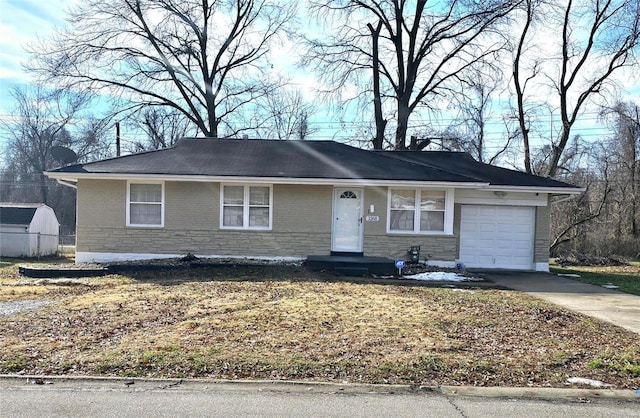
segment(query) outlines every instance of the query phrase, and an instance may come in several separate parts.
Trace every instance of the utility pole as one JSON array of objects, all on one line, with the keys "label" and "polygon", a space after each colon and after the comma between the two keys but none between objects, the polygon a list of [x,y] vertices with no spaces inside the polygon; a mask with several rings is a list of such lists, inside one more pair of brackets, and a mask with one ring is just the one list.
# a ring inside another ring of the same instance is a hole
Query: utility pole
[{"label": "utility pole", "polygon": [[118,156],[118,158],[121,154],[120,135],[120,122],[116,122],[116,156]]}]

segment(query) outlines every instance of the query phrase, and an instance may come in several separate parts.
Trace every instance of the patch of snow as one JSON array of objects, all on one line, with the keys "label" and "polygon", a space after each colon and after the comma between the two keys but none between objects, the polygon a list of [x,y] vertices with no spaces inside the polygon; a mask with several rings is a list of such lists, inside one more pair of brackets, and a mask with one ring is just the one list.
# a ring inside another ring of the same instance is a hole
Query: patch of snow
[{"label": "patch of snow", "polygon": [[0,301],[0,317],[5,317],[13,315],[22,312],[26,311],[39,309],[53,302],[47,300],[25,300],[21,301]]},{"label": "patch of snow", "polygon": [[402,278],[415,280],[426,281],[451,281],[455,282],[472,281],[478,281],[479,279],[472,277],[468,277],[460,275],[456,273],[450,272],[425,272],[423,273],[418,273],[418,274],[402,276]]},{"label": "patch of snow", "polygon": [[603,382],[601,381],[590,379],[578,377],[567,378],[567,383],[574,384],[580,384],[589,385],[589,386],[602,388],[611,387],[611,385]]},{"label": "patch of snow", "polygon": [[620,287],[608,282],[607,284],[605,284],[601,285],[601,287],[609,289],[617,289]]},{"label": "patch of snow", "polygon": [[558,276],[572,278],[579,278],[582,277],[578,274],[558,274]]}]

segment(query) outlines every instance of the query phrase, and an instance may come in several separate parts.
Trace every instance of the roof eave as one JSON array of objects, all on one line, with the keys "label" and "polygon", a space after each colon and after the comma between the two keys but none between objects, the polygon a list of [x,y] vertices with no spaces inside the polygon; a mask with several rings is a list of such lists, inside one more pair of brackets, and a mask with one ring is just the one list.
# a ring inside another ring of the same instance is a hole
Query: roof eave
[{"label": "roof eave", "polygon": [[500,185],[490,185],[484,188],[488,191],[523,192],[549,193],[552,194],[578,194],[582,193],[586,190],[585,188],[571,187],[560,187],[538,186],[522,186]]},{"label": "roof eave", "polygon": [[202,182],[235,182],[261,184],[276,184],[345,185],[380,186],[390,185],[403,186],[422,186],[427,185],[441,187],[470,188],[486,187],[490,184],[483,182],[466,182],[399,180],[377,179],[320,178],[265,177],[219,176],[193,175],[176,175],[142,174],[104,173],[75,173],[53,172],[43,172],[50,178],[65,182],[76,182],[81,179],[137,180],[144,181],[179,181]]},{"label": "roof eave", "polygon": [[267,177],[216,176],[198,175],[172,175],[150,174],[98,173],[80,173],[46,172],[44,174],[53,179],[64,182],[76,182],[81,179],[137,180],[144,181],[179,181],[202,182],[235,182],[261,184],[292,184],[325,185],[346,185],[379,186],[393,185],[398,186],[428,186],[482,189],[490,191],[520,192],[560,194],[580,194],[587,189],[572,187],[527,186],[495,185],[485,182],[467,182],[433,181],[373,179],[318,178]]}]

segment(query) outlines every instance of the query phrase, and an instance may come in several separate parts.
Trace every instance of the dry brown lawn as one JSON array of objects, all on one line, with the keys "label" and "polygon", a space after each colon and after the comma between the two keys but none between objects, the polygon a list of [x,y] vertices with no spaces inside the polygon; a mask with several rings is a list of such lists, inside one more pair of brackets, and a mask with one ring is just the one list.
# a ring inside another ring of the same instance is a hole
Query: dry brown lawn
[{"label": "dry brown lawn", "polygon": [[0,318],[0,373],[8,374],[223,378],[228,379],[277,379],[429,385],[536,386],[564,387],[567,377],[581,377],[603,381],[619,388],[640,388],[640,338],[636,334],[566,310],[518,292],[489,289],[452,289],[343,282],[332,277],[289,266],[196,269],[111,276],[77,280],[82,284],[62,285],[19,277],[16,264],[0,268],[0,301],[51,300],[50,305]]}]

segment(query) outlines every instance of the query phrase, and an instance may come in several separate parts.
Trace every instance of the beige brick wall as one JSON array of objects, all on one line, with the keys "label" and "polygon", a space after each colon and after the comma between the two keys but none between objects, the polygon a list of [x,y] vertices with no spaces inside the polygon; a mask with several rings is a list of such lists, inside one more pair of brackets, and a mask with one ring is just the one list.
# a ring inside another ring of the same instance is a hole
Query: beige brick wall
[{"label": "beige brick wall", "polygon": [[387,187],[366,187],[365,192],[365,216],[372,203],[374,205],[375,213],[380,218],[378,222],[365,222],[364,239],[364,254],[370,256],[381,256],[393,258],[404,257],[410,246],[417,245],[421,246],[421,259],[427,259],[442,261],[455,261],[457,255],[458,241],[458,236],[432,235],[404,234],[386,234],[387,214]]},{"label": "beige brick wall", "polygon": [[126,202],[126,181],[121,181],[89,180],[83,179],[78,181],[78,194],[77,192],[78,205],[77,222],[78,226],[90,225],[100,227],[124,227],[126,220],[126,214],[125,210]]},{"label": "beige brick wall", "polygon": [[[272,231],[219,230],[220,202],[220,185],[216,183],[188,182],[165,182],[165,228],[140,228],[126,227],[126,181],[106,180],[80,180],[78,192],[78,251],[91,252],[182,254],[189,252],[204,255],[223,255],[242,256],[248,254],[269,257],[303,257],[313,254],[328,254],[331,248],[333,186],[274,185]],[[453,236],[386,234],[387,187],[365,187],[364,214],[369,215],[370,206],[374,205],[373,215],[380,217],[378,222],[364,222],[364,253],[369,256],[402,257],[411,245],[421,245],[421,258],[442,261],[454,261],[459,257],[460,204],[455,204]],[[549,207],[537,207],[534,258],[534,262],[547,262],[549,241]]]},{"label": "beige brick wall", "polygon": [[547,263],[549,259],[550,231],[550,207],[551,203],[549,197],[547,206],[541,207],[536,207],[535,220],[535,230],[534,253],[534,262],[539,263]]},{"label": "beige brick wall", "polygon": [[219,183],[191,182],[165,182],[165,229],[172,231],[209,230],[218,229],[219,219]]},{"label": "beige brick wall", "polygon": [[420,256],[421,260],[427,259],[441,261],[455,261],[457,245],[457,237],[453,236],[397,235],[391,235],[371,236],[365,238],[364,247],[364,254],[370,256],[380,256],[394,258],[399,258],[404,257],[411,246],[418,244],[421,248]]},{"label": "beige brick wall", "polygon": [[[78,190],[77,195],[78,203],[76,240],[77,244],[76,251],[107,251],[102,248],[114,248],[113,244],[108,236],[111,231],[115,232],[119,229],[123,229],[126,221],[126,181],[117,181],[91,180],[81,179],[78,183]],[[86,226],[91,226],[93,230],[87,230]]]},{"label": "beige brick wall", "polygon": [[188,182],[165,182],[165,217],[164,228],[126,227],[126,181],[104,180],[80,180],[78,196],[79,207],[77,232],[78,240],[77,250],[84,252],[100,252],[178,254],[189,252],[205,255],[227,255],[240,256],[250,254],[256,256],[301,257],[317,253],[329,253],[331,245],[332,186],[304,186],[274,185],[273,190],[273,212],[272,231],[240,231],[219,229],[220,204],[220,185],[216,183]]},{"label": "beige brick wall", "polygon": [[274,185],[273,190],[273,231],[281,233],[294,232],[319,233],[331,233],[333,187],[329,186],[287,185]]},{"label": "beige brick wall", "polygon": [[453,231],[455,238],[456,236],[456,241],[455,260],[459,259],[460,253],[460,239],[461,217],[461,210],[462,204],[454,204],[454,210]]},{"label": "beige brick wall", "polygon": [[317,247],[327,249],[321,253],[327,253],[330,246],[330,234],[289,233],[283,233],[260,231],[231,231],[191,230],[187,231],[162,229],[118,228],[105,228],[83,227],[78,226],[78,236],[83,236],[82,245],[78,247],[78,251],[89,252],[169,254],[185,254],[189,252],[199,255],[213,255],[279,257],[305,257],[309,255],[318,253]]}]

